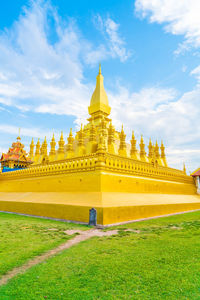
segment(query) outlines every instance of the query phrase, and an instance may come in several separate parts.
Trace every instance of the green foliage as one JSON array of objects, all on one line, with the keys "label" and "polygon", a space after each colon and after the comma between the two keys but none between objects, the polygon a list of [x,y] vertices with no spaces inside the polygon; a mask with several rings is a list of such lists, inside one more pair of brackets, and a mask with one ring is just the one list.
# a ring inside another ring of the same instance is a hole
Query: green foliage
[{"label": "green foliage", "polygon": [[16,215],[12,214],[0,213],[0,276],[4,274],[9,270],[10,270],[14,267],[19,266],[26,262],[29,259],[57,246],[59,244],[68,240],[71,237],[64,233],[65,230],[77,228],[82,229],[87,229],[87,226],[77,225],[70,223],[59,222],[50,220],[36,218]]},{"label": "green foliage", "polygon": [[7,285],[0,288],[0,299],[7,300],[13,299],[16,300],[49,299],[53,300],[66,299],[80,300],[107,299],[176,299],[200,299],[200,212],[196,212],[166,218],[162,218],[120,226],[117,227],[121,230],[118,235],[98,238],[96,237],[81,243],[46,261],[46,262],[36,266],[29,270],[24,274],[18,276],[9,282]]}]

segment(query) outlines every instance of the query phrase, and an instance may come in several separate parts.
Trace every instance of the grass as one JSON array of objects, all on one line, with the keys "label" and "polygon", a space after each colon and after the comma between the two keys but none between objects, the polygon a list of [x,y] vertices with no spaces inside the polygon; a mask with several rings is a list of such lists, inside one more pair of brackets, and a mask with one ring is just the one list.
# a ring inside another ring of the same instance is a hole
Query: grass
[{"label": "grass", "polygon": [[[69,249],[39,265],[35,266],[24,274],[18,276],[10,281],[7,285],[0,288],[0,299],[7,300],[13,299],[17,300],[48,299],[54,300],[55,299],[91,300],[96,299],[167,299],[200,299],[200,212],[194,212],[181,215],[118,226],[119,234],[114,236],[97,238],[93,238],[83,242]],[[128,228],[134,230],[128,232],[124,230]]]},{"label": "grass", "polygon": [[8,271],[17,266],[19,266],[26,262],[29,259],[57,246],[57,245],[62,243],[71,238],[63,232],[68,229],[76,228],[87,229],[87,226],[77,225],[70,223],[59,222],[55,221],[30,217],[16,215],[12,214],[0,213],[0,276],[4,274]]}]

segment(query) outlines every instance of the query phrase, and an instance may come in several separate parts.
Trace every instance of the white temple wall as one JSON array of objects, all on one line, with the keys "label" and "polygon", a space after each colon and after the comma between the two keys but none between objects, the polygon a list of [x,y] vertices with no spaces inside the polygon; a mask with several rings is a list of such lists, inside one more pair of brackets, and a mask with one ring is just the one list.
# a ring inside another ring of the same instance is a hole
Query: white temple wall
[{"label": "white temple wall", "polygon": [[200,194],[200,176],[196,176],[196,183],[197,189],[197,193]]}]

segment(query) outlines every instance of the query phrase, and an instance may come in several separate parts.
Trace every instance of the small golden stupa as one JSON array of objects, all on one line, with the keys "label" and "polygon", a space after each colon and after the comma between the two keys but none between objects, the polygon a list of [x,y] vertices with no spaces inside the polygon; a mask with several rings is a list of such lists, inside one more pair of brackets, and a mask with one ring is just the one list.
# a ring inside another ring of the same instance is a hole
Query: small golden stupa
[{"label": "small golden stupa", "polygon": [[150,139],[147,153],[142,135],[139,144],[139,151],[137,147],[137,142],[133,131],[130,143],[126,143],[126,136],[123,125],[120,132],[115,129],[109,116],[111,111],[103,83],[103,78],[100,65],[95,90],[92,96],[88,110],[90,116],[86,125],[81,127],[74,137],[71,129],[66,143],[62,131],[57,148],[54,134],[50,143],[49,153],[46,137],[42,143],[38,140],[35,147],[33,139],[30,145],[29,159],[34,162],[26,169],[0,174],[0,210],[10,211],[82,222],[88,222],[89,210],[94,207],[97,211],[97,223],[102,225],[113,224],[149,217],[191,210],[200,209],[200,198],[197,192],[193,178],[186,175],[186,170],[179,170],[168,167],[163,141],[159,147],[157,140],[154,145]]}]

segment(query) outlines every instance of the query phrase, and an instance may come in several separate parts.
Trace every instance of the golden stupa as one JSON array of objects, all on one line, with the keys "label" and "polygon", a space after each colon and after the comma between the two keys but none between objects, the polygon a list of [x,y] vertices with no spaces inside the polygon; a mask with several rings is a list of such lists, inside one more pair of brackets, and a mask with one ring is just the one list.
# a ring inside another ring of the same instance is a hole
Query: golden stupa
[{"label": "golden stupa", "polygon": [[96,87],[91,99],[90,105],[88,109],[90,116],[87,125],[81,127],[74,137],[71,129],[66,144],[62,132],[57,149],[54,134],[50,143],[50,152],[46,151],[48,147],[46,137],[41,146],[39,140],[35,147],[33,139],[30,145],[29,159],[34,163],[24,169],[0,173],[0,210],[69,220],[81,222],[88,222],[89,214],[89,209],[93,208],[97,209],[97,223],[103,225],[119,223],[148,217],[164,215],[179,212],[200,209],[200,197],[197,193],[193,178],[186,175],[185,168],[183,171],[168,167],[163,142],[160,147],[157,142],[153,144],[150,139],[148,147],[148,155],[146,152],[143,137],[141,136],[139,152],[136,146],[136,140],[133,132],[130,144],[126,142],[126,136],[122,125],[121,132],[116,131],[109,116],[111,109],[104,88],[100,66],[97,78]]}]

